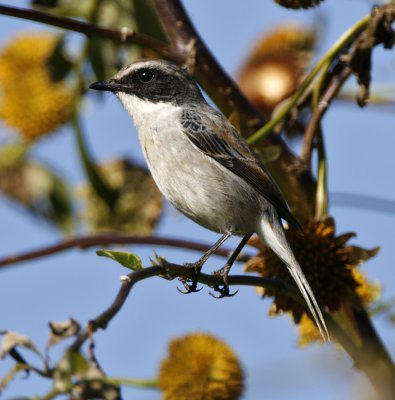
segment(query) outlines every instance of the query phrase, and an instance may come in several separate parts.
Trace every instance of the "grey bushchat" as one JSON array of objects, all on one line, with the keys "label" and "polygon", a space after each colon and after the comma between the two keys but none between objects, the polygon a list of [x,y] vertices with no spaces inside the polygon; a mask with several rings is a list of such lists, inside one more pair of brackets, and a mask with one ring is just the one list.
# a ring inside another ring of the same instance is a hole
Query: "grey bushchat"
[{"label": "grey bushchat", "polygon": [[[184,68],[163,60],[136,61],[125,67],[109,80],[93,83],[89,88],[114,92],[134,121],[145,158],[157,186],[174,207],[201,226],[222,234],[218,241],[194,266],[199,271],[206,259],[231,235],[243,236],[242,240],[224,268],[220,270],[225,284],[223,294],[227,296],[227,274],[236,257],[253,233],[257,234],[277,255],[285,264],[296,283],[324,339],[328,339],[329,335],[323,316],[310,286],[287,241],[281,219],[296,227],[300,226],[291,213],[278,187],[262,162],[224,115],[212,108],[205,100],[197,84]],[[191,287],[196,290],[196,282]]]}]

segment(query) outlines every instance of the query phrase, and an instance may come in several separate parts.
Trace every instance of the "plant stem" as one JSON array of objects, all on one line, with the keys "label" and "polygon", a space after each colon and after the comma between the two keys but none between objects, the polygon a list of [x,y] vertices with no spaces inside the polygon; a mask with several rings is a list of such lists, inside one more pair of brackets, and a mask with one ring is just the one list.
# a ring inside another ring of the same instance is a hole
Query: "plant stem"
[{"label": "plant stem", "polygon": [[111,210],[115,207],[115,203],[118,197],[118,192],[107,185],[98,172],[96,166],[93,162],[89,153],[84,137],[80,121],[78,116],[74,111],[71,122],[71,125],[75,134],[77,145],[78,151],[86,174],[93,188],[97,195],[101,197],[107,204]]},{"label": "plant stem", "polygon": [[359,34],[362,30],[366,28],[371,16],[369,15],[360,20],[346,31],[332,46],[316,65],[304,80],[290,100],[283,105],[276,115],[261,128],[248,138],[248,143],[252,144],[266,137],[274,128],[292,109],[310,85],[316,76],[325,65],[332,62],[335,57],[339,54],[341,50],[349,44],[355,35]]},{"label": "plant stem", "polygon": [[[321,124],[318,124],[316,129],[317,133],[317,144],[318,162],[317,183],[315,204],[316,202],[315,217],[317,220],[325,218],[328,214],[328,196],[327,173],[327,164],[325,144]],[[317,110],[322,89],[326,76],[332,62],[327,61],[323,68],[313,92],[312,100],[312,104],[314,112]]]},{"label": "plant stem", "polygon": [[[201,252],[206,252],[213,244],[204,243],[190,240],[186,240],[168,237],[149,236],[139,235],[107,234],[92,234],[94,235],[80,236],[65,239],[53,245],[45,246],[38,249],[24,252],[0,258],[0,268],[22,262],[44,257],[62,252],[67,250],[76,248],[81,249],[86,249],[90,247],[94,247],[108,245],[147,245],[164,246]],[[228,258],[232,250],[228,248],[218,248],[214,254],[221,257]],[[251,257],[251,254],[244,254],[239,256],[238,261],[245,261]]]},{"label": "plant stem", "polygon": [[131,386],[135,387],[148,388],[152,388],[157,389],[158,387],[158,383],[156,379],[146,379],[148,380],[141,379],[119,378],[105,378],[105,382],[110,384],[119,385]]},{"label": "plant stem", "polygon": [[315,219],[321,219],[325,218],[328,214],[328,197],[327,174],[327,166],[326,153],[322,128],[319,126],[317,130],[317,137],[318,141],[317,145],[318,155],[318,170],[317,179],[316,200],[316,204]]},{"label": "plant stem", "polygon": [[[111,188],[102,177],[97,168],[89,152],[84,136],[79,115],[79,111],[81,100],[81,91],[83,91],[85,87],[85,82],[82,70],[87,58],[89,44],[88,39],[85,39],[79,55],[74,62],[73,69],[76,76],[76,82],[74,88],[74,107],[71,124],[75,135],[79,154],[86,174],[96,194],[105,201],[110,210],[113,210],[118,197],[118,191]],[[95,0],[90,11],[89,22],[95,24],[98,18],[101,4],[103,0]]]}]

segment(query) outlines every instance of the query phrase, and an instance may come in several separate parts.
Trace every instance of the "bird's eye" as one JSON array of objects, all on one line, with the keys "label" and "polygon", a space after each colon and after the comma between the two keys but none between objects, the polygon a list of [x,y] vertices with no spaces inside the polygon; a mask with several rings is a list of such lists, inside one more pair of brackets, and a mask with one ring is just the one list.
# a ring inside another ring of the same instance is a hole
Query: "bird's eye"
[{"label": "bird's eye", "polygon": [[154,77],[154,73],[152,71],[148,70],[143,70],[145,71],[141,71],[138,75],[139,80],[144,83],[150,82],[153,78]]}]

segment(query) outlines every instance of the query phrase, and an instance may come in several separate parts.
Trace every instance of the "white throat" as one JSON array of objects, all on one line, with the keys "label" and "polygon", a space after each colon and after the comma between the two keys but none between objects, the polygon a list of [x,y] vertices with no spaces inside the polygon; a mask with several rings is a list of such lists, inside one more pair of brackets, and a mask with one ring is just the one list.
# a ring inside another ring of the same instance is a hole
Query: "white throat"
[{"label": "white throat", "polygon": [[174,123],[174,118],[178,118],[181,112],[181,107],[172,104],[168,102],[158,102],[156,103],[141,99],[136,96],[119,92],[118,91],[117,96],[129,114],[132,118],[140,136],[144,134],[144,131],[155,129]]}]

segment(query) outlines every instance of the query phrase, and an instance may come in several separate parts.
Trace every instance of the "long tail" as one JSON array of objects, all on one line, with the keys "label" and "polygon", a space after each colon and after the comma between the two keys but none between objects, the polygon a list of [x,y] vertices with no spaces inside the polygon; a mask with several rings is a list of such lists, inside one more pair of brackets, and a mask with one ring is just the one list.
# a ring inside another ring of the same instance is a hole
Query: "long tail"
[{"label": "long tail", "polygon": [[325,341],[331,340],[330,339],[329,333],[324,319],[322,313],[310,286],[286,239],[284,231],[280,221],[277,215],[271,215],[271,218],[267,219],[267,213],[264,219],[263,217],[257,232],[258,236],[269,246],[286,265],[289,271],[296,283],[300,291],[303,296],[310,311],[322,336]]}]

